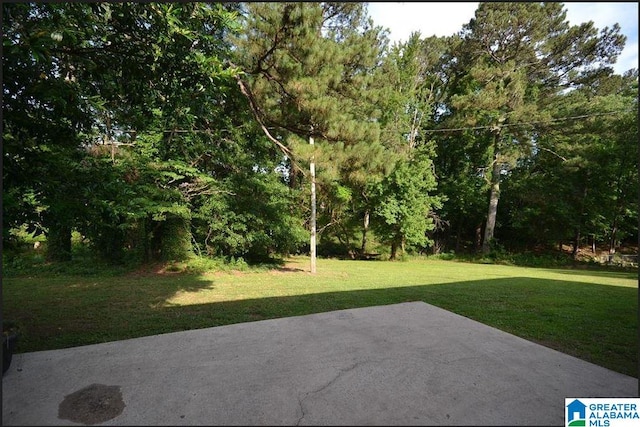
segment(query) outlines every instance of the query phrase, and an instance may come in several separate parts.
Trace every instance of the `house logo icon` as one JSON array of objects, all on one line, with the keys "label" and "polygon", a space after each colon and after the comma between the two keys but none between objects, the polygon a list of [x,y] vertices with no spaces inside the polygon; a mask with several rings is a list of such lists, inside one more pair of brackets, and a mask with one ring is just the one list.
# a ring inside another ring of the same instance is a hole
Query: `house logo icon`
[{"label": "house logo icon", "polygon": [[576,399],[567,405],[567,412],[566,416],[567,426],[574,427],[584,427],[586,424],[586,406],[580,400]]}]

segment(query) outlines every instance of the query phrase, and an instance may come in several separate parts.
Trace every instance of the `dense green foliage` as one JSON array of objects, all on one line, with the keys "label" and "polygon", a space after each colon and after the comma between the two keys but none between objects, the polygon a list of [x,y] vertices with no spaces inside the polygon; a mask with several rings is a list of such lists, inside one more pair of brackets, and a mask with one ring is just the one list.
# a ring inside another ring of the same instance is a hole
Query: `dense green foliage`
[{"label": "dense green foliage", "polygon": [[285,184],[272,172],[280,157],[257,133],[233,78],[237,71],[223,64],[231,49],[225,37],[235,27],[235,13],[219,4],[156,4],[121,3],[115,4],[3,4],[4,146],[3,234],[5,246],[12,247],[12,229],[27,223],[29,232],[46,233],[50,259],[69,260],[71,232],[78,229],[98,254],[115,263],[131,257],[143,260],[184,258],[192,251],[238,257],[258,258],[292,251],[305,233]]},{"label": "dense green foliage", "polygon": [[317,196],[317,227],[321,255],[363,257],[381,253],[395,259],[400,253],[553,250],[570,243],[575,257],[586,242],[613,252],[638,238],[637,69],[617,76],[610,67],[626,42],[618,26],[597,30],[592,23],[569,26],[562,3],[480,3],[474,18],[452,37],[422,37],[416,32],[407,42],[390,45],[384,30],[368,19],[366,3],[107,3],[3,3],[3,262],[19,252],[25,236],[45,242],[49,261],[69,261],[73,256],[72,235],[107,263],[181,260],[191,256],[261,261],[309,251],[309,236],[316,219],[309,205],[311,179]]}]

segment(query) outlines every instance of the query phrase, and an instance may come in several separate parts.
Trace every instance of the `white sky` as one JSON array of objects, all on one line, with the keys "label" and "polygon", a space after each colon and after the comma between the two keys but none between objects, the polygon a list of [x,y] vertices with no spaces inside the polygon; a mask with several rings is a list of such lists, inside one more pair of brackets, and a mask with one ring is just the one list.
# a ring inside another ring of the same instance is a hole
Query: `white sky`
[{"label": "white sky", "polygon": [[[368,6],[369,13],[375,24],[389,29],[391,41],[406,41],[413,31],[419,31],[424,38],[432,35],[441,36],[448,36],[456,33],[473,18],[478,2],[370,2]],[[614,66],[615,73],[621,74],[631,68],[638,68],[638,2],[620,2],[616,3],[596,2],[587,3],[571,2],[565,2],[564,6],[567,11],[567,19],[571,25],[575,25],[592,20],[596,28],[601,29],[606,26],[610,27],[617,22],[621,28],[621,33],[627,36],[625,47]]]}]

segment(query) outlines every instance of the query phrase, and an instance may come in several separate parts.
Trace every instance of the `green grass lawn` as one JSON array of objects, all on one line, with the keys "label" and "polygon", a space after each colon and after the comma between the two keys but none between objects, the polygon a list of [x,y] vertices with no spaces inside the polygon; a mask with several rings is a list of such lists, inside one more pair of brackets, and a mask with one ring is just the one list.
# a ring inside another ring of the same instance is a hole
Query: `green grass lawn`
[{"label": "green grass lawn", "polygon": [[31,276],[3,277],[3,319],[17,321],[23,331],[17,352],[56,349],[177,331],[359,307],[383,305],[412,301],[423,301],[585,360],[634,377],[638,377],[638,276],[636,271],[594,271],[583,269],[551,269],[468,263],[429,259],[419,259],[403,262],[318,259],[316,275],[309,274],[309,258],[290,258],[282,267],[241,271],[213,272],[148,272],[83,275],[37,273]]}]

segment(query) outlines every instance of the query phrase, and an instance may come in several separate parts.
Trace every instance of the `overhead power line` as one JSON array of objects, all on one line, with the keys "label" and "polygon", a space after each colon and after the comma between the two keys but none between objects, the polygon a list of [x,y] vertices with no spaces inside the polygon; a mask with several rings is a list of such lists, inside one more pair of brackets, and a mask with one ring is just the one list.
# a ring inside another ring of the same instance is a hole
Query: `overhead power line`
[{"label": "overhead power line", "polygon": [[[579,119],[618,114],[621,113],[630,112],[633,110],[617,110],[607,112],[587,114],[574,116],[550,119],[545,121],[544,120],[528,122],[522,122],[493,125],[488,125],[468,127],[448,128],[440,129],[422,130],[426,133],[447,132],[470,130],[476,130],[496,128],[502,128],[520,126],[539,124],[549,124],[553,123]],[[206,133],[210,134],[213,133],[213,129],[166,129],[158,131],[165,133]]]},{"label": "overhead power line", "polygon": [[488,125],[469,127],[424,130],[425,133],[445,132],[449,132],[469,130],[475,130],[496,128],[500,128],[520,126],[540,124],[548,124],[552,123],[593,117],[611,115],[632,111],[630,110],[618,110],[614,111],[600,113],[596,113],[559,118],[541,121],[510,123],[495,125]]}]

